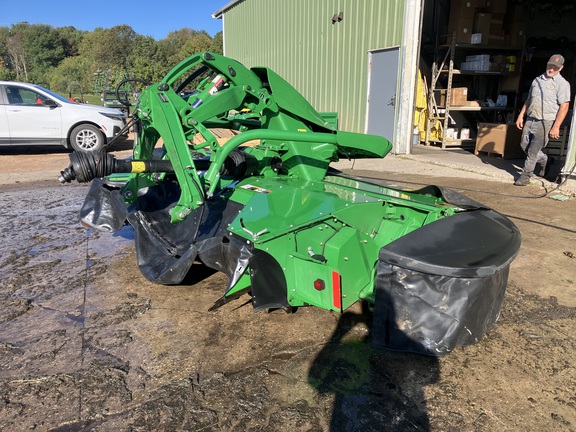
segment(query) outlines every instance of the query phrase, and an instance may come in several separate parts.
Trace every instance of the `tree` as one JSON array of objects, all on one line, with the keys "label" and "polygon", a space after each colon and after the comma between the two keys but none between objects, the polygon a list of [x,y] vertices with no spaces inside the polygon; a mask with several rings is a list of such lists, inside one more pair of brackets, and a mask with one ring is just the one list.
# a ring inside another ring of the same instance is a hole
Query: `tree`
[{"label": "tree", "polygon": [[18,33],[9,36],[6,42],[6,51],[8,58],[8,65],[12,70],[17,80],[28,81],[28,71],[27,60],[24,45],[24,33]]},{"label": "tree", "polygon": [[191,35],[184,44],[179,51],[178,54],[180,56],[181,60],[188,57],[193,54],[199,52],[205,51],[209,51],[212,41],[211,37],[204,31],[199,31]]},{"label": "tree", "polygon": [[60,32],[51,26],[42,24],[33,24],[23,30],[24,38],[23,44],[26,58],[28,62],[28,79],[34,82],[47,82],[50,73],[66,56]]},{"label": "tree", "polygon": [[84,36],[87,32],[79,30],[72,26],[68,26],[66,27],[62,27],[55,29],[59,32],[62,42],[66,57],[71,57],[79,55],[79,48]]},{"label": "tree", "polygon": [[158,44],[151,36],[137,36],[134,42],[132,51],[128,59],[128,65],[133,77],[142,79],[151,82],[157,82],[163,77],[170,67],[165,61]]},{"label": "tree", "polygon": [[5,42],[3,56],[5,60],[5,66],[11,71],[11,75],[19,80],[45,83],[50,72],[54,68],[67,56],[63,46],[63,40],[58,30],[51,26],[42,24],[31,25],[25,21],[9,27],[8,32],[2,31],[2,38]]},{"label": "tree", "polygon": [[92,84],[91,79],[92,76],[91,71],[92,66],[89,60],[81,56],[76,56],[74,57],[68,57],[61,62],[53,71],[51,75],[50,84],[51,89],[62,94],[67,93],[70,83],[75,82],[79,83],[84,90],[90,89]]},{"label": "tree", "polygon": [[0,80],[10,80],[14,78],[12,71],[10,67],[10,58],[7,49],[7,44],[9,37],[9,28],[3,25],[0,29]]},{"label": "tree", "polygon": [[126,25],[120,25],[107,29],[97,28],[92,32],[87,34],[83,39],[79,49],[80,54],[90,58],[98,67],[105,68],[117,67],[122,68],[126,68],[136,34],[130,26]]},{"label": "tree", "polygon": [[63,94],[67,91],[69,82],[79,82],[85,90],[97,87],[97,91],[115,86],[119,81],[129,76],[143,79],[147,81],[157,82],[173,67],[184,59],[197,52],[206,51],[222,53],[222,31],[211,38],[207,32],[185,28],[171,32],[165,39],[158,41],[149,36],[138,35],[129,25],[119,25],[108,29],[98,28],[91,32],[81,31],[71,26],[57,28],[44,24],[30,24],[26,21],[9,26],[0,26],[0,79],[27,81],[47,85]]},{"label": "tree", "polygon": [[213,39],[204,30],[198,31],[188,28],[184,28],[179,30],[173,31],[168,34],[166,39],[159,41],[159,45],[167,63],[171,65],[175,65],[184,59],[197,52],[209,50]]},{"label": "tree", "polygon": [[119,25],[108,29],[96,28],[93,32],[86,34],[83,38],[79,48],[80,56],[84,57],[91,65],[91,73],[95,78],[92,88],[96,91],[101,91],[107,88],[111,88],[116,86],[118,82],[127,77],[128,73],[128,59],[132,51],[134,42],[137,35],[131,27],[127,25]]},{"label": "tree", "polygon": [[223,54],[223,35],[222,31],[221,31],[216,34],[212,40],[209,50],[210,51],[219,54]]}]

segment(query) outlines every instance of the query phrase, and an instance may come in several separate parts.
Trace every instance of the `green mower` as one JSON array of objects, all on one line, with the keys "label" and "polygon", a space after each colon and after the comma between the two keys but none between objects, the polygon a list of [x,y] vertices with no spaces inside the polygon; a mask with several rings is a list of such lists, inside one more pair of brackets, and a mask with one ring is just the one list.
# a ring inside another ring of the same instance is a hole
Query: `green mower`
[{"label": "green mower", "polygon": [[[197,262],[226,274],[230,280],[211,310],[249,293],[255,310],[283,309],[289,312],[308,305],[331,311],[342,312],[358,301],[366,301],[373,311],[373,344],[386,348],[442,356],[459,346],[477,342],[497,321],[507,284],[509,267],[520,246],[520,232],[510,220],[495,211],[451,190],[431,185],[418,190],[402,190],[374,180],[346,175],[329,166],[342,158],[383,158],[393,147],[385,137],[336,130],[286,81],[266,67],[247,68],[235,60],[205,51],[194,55],[174,67],[162,81],[147,86],[141,93],[133,112],[134,144],[132,159],[120,160],[107,153],[98,154],[72,153],[70,166],[61,172],[60,182],[93,182],[80,213],[83,225],[105,231],[117,231],[127,224],[134,228],[138,265],[145,279],[160,284],[180,284]],[[228,130],[231,137],[222,143],[215,131]]]}]

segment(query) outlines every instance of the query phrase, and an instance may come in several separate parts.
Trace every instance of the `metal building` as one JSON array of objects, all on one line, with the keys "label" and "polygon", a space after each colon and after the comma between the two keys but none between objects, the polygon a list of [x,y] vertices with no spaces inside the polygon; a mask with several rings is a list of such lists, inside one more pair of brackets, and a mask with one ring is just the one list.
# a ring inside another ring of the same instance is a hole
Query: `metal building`
[{"label": "metal building", "polygon": [[267,66],[279,73],[310,101],[318,111],[338,113],[339,127],[344,130],[379,134],[388,137],[395,145],[394,153],[408,153],[412,134],[412,110],[417,72],[417,57],[420,28],[412,23],[420,23],[421,0],[394,1],[320,0],[234,0],[214,13],[214,17],[223,19],[225,55],[238,60],[248,67]]},{"label": "metal building", "polygon": [[[383,135],[394,143],[393,152],[397,154],[411,153],[414,136],[414,117],[418,109],[420,58],[431,53],[428,49],[438,43],[438,35],[445,31],[451,7],[455,0],[273,0],[233,0],[212,14],[214,18],[223,19],[224,53],[249,67],[266,66],[280,74],[308,99],[318,111],[338,113],[339,129]],[[558,37],[576,41],[575,29],[567,16],[565,25],[557,26],[538,25],[537,21],[544,19],[546,14],[557,20],[554,10],[568,7],[560,0],[550,0],[539,6],[527,0],[501,0],[497,2],[479,0],[480,3],[502,3],[507,1],[510,6],[531,9],[527,38],[531,30],[535,39]],[[575,181],[576,151],[573,144],[576,120],[571,110],[566,122],[569,133],[563,158],[564,166],[562,170],[570,181]],[[566,76],[576,69],[576,58],[572,57],[570,66],[564,71]],[[563,34],[546,35],[538,32],[550,27]],[[536,6],[541,8],[541,12],[532,13]],[[572,95],[576,88],[573,82]]]}]

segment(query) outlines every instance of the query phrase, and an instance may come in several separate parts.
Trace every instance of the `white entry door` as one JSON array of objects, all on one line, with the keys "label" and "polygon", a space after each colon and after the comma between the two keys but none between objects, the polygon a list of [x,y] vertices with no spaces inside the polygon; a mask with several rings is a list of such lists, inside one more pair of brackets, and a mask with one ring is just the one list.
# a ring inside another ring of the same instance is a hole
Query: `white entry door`
[{"label": "white entry door", "polygon": [[366,133],[383,136],[392,142],[394,139],[394,130],[396,123],[396,114],[398,79],[399,47],[397,47],[369,52],[368,103],[366,129]]}]

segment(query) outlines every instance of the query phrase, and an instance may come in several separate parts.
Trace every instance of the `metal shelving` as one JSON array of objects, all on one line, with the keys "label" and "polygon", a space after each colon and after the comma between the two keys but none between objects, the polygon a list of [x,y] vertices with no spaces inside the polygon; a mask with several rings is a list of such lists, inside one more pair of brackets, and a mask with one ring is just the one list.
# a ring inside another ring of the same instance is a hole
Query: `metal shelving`
[{"label": "metal shelving", "polygon": [[[428,96],[428,114],[425,144],[438,143],[444,149],[448,147],[474,147],[476,139],[459,139],[449,136],[446,132],[450,130],[450,112],[475,112],[489,114],[495,114],[499,112],[510,112],[515,110],[511,107],[461,106],[451,106],[451,99],[452,91],[455,76],[480,76],[501,78],[510,75],[518,75],[519,71],[510,72],[498,71],[462,71],[455,68],[455,57],[457,49],[467,52],[483,50],[490,52],[512,52],[521,54],[522,49],[517,47],[462,44],[456,43],[456,32],[451,36],[451,44],[437,47],[437,53],[443,52],[444,56],[441,62],[438,61],[439,55],[432,64],[431,78]],[[446,91],[444,106],[439,106],[436,97],[436,92],[439,88],[439,80],[445,75],[446,87],[441,89]],[[432,137],[432,129],[436,129],[436,133]],[[437,132],[440,127],[440,133]]]}]

